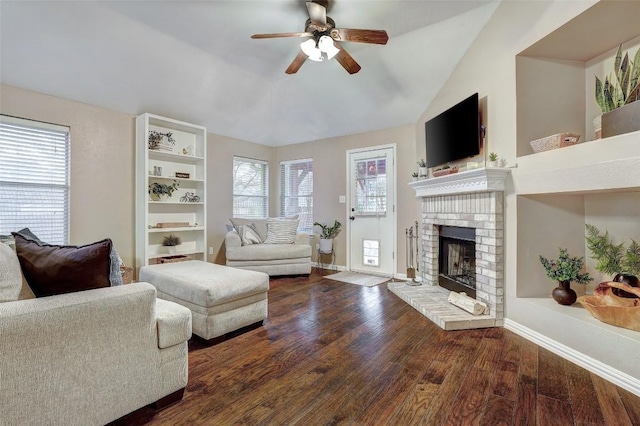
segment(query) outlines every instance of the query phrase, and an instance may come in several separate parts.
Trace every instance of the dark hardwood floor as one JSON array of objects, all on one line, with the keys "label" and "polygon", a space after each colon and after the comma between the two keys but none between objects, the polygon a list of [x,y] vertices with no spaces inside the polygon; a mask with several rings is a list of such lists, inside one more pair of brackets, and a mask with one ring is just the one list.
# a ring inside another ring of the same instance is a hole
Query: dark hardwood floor
[{"label": "dark hardwood floor", "polygon": [[386,284],[370,288],[327,280],[315,273],[308,277],[272,279],[269,297],[269,317],[263,326],[237,335],[217,345],[209,345],[195,338],[190,341],[188,386],[182,401],[161,411],[142,409],[127,421],[131,424],[166,425],[326,425],[330,424],[369,425],[640,425],[640,398],[502,328],[444,332],[385,288]]}]

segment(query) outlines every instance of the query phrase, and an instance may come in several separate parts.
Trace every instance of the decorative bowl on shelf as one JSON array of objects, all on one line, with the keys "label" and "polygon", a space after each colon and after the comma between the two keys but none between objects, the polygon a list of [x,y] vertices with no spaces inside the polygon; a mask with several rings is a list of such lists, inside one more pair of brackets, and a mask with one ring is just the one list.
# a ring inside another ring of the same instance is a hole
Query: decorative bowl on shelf
[{"label": "decorative bowl on shelf", "polygon": [[612,325],[629,329],[636,331],[640,331],[640,306],[612,306],[607,304],[603,298],[596,296],[580,296],[577,301],[584,306],[591,315],[602,322]]}]

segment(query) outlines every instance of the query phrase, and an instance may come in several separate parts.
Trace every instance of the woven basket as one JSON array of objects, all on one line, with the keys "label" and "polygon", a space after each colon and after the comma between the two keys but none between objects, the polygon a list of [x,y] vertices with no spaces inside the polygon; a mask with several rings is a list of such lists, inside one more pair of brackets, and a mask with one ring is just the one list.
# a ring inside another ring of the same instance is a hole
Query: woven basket
[{"label": "woven basket", "polygon": [[535,154],[536,153],[551,150],[568,146],[577,144],[580,138],[580,134],[568,133],[560,133],[536,140],[529,142]]},{"label": "woven basket", "polygon": [[132,267],[125,266],[121,266],[120,269],[122,277],[123,283],[124,284],[128,284],[132,283],[133,279],[133,274],[134,268]]},{"label": "woven basket", "polygon": [[158,263],[162,264],[167,263],[174,263],[187,261],[191,260],[191,256],[181,255],[176,255],[174,256],[162,257],[158,259]]}]

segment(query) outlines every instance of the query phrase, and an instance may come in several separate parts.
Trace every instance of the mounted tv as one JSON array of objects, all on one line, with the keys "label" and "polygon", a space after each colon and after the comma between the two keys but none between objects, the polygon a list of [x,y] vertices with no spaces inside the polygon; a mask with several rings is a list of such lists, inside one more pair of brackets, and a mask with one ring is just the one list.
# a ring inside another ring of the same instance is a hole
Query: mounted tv
[{"label": "mounted tv", "polygon": [[435,117],[425,123],[426,143],[426,157],[427,167],[433,167],[475,156],[480,153],[480,122],[478,100],[478,92]]}]

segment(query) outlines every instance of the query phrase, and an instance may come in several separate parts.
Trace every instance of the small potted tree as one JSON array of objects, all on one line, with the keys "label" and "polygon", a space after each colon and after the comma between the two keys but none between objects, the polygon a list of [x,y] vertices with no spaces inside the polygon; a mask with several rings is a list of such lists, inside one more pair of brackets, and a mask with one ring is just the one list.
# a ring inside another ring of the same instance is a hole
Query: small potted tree
[{"label": "small potted tree", "polygon": [[319,226],[322,231],[320,235],[319,246],[319,251],[322,253],[331,253],[333,249],[333,240],[338,234],[341,228],[341,223],[335,219],[333,225],[328,225],[323,223],[315,222],[313,226]]},{"label": "small potted tree", "polygon": [[562,305],[572,305],[577,299],[577,295],[575,291],[569,287],[572,281],[580,284],[586,284],[594,279],[586,272],[581,272],[584,262],[582,257],[570,257],[566,248],[559,248],[559,258],[552,261],[540,255],[540,261],[550,279],[557,281],[559,285],[552,292],[552,296],[555,301]]},{"label": "small potted tree", "polygon": [[163,239],[162,245],[165,246],[170,254],[175,254],[176,250],[176,247],[181,244],[181,238],[177,235],[172,234],[165,236]]}]

